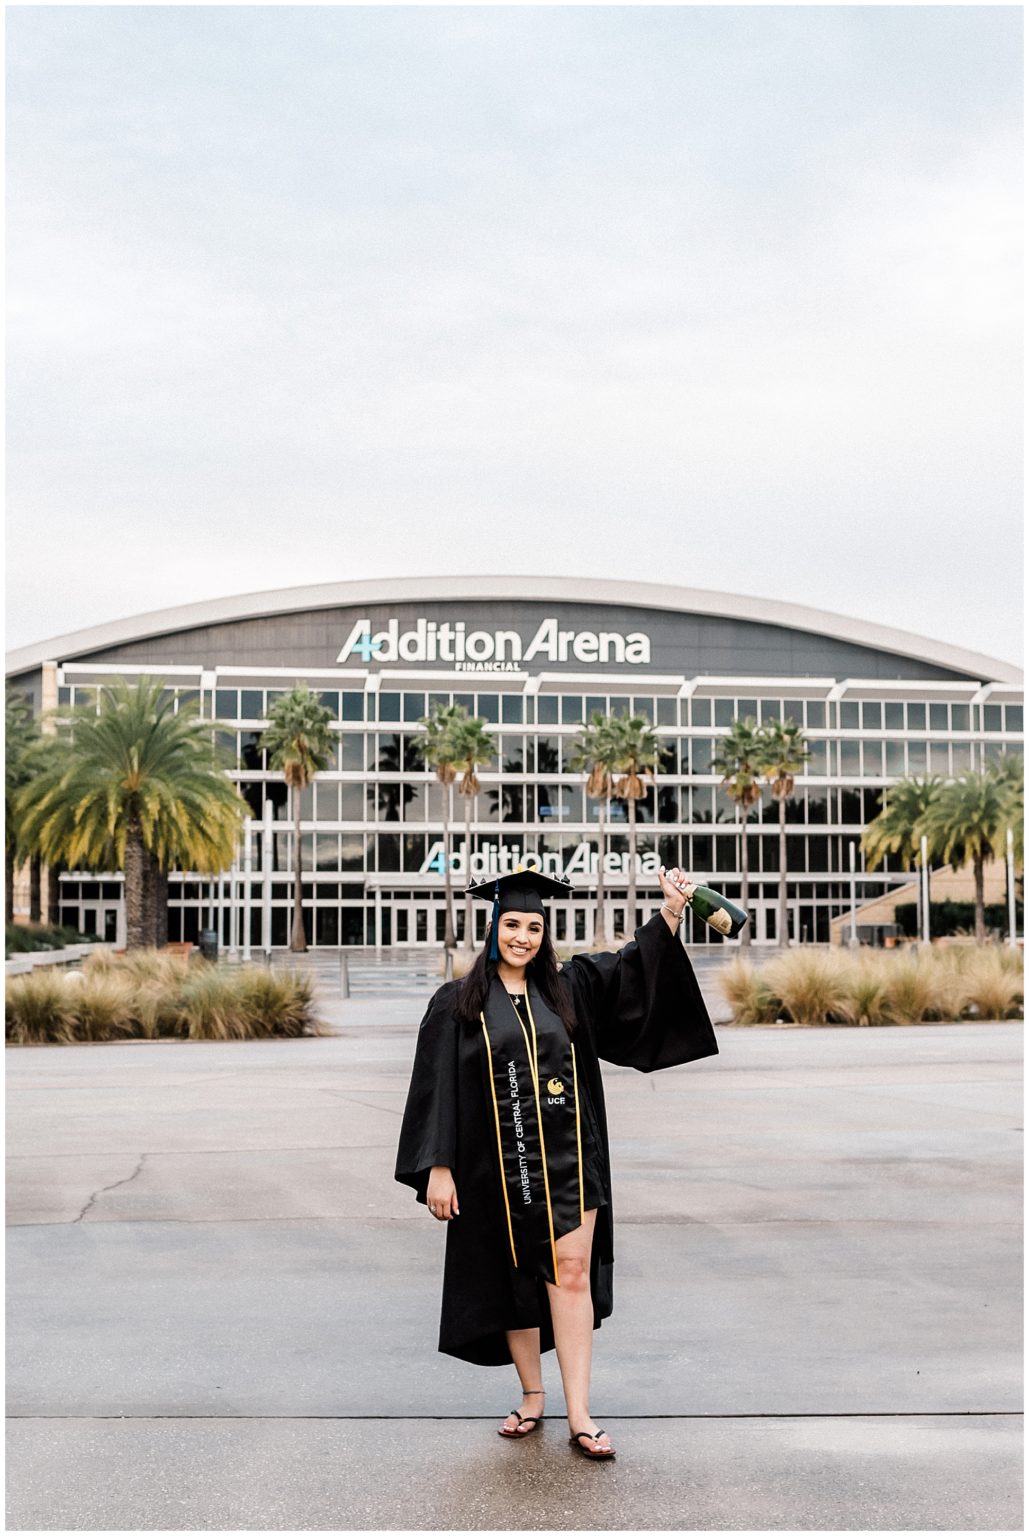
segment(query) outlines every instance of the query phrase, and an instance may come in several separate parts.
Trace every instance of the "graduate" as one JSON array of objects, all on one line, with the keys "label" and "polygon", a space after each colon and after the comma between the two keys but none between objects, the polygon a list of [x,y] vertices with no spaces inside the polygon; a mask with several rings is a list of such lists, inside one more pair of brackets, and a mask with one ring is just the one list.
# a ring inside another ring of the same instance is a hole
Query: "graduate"
[{"label": "graduate", "polygon": [[434,994],[419,1029],[394,1174],[447,1230],[439,1351],[487,1367],[515,1364],[523,1396],[498,1431],[504,1438],[521,1439],[544,1421],[541,1353],[557,1348],[571,1445],[590,1459],[612,1459],[615,1448],[588,1411],[593,1332],[613,1310],[613,1220],[609,1148],[600,1060],[650,1072],[718,1053],[711,1022],[678,930],[686,904],[684,871],[660,869],[663,907],[619,951],[580,955],[558,966],[543,898],[569,895],[570,882],[525,869],[468,887],[493,905],[484,947],[466,977],[446,983]]}]

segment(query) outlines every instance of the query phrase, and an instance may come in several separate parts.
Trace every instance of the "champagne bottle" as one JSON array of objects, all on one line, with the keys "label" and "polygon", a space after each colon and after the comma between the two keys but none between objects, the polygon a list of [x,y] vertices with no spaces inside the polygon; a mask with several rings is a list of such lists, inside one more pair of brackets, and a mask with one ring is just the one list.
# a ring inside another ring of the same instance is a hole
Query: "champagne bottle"
[{"label": "champagne bottle", "polygon": [[735,938],[749,919],[747,913],[740,907],[718,892],[706,886],[690,883],[685,888],[686,901],[694,913],[718,932],[728,938]]}]

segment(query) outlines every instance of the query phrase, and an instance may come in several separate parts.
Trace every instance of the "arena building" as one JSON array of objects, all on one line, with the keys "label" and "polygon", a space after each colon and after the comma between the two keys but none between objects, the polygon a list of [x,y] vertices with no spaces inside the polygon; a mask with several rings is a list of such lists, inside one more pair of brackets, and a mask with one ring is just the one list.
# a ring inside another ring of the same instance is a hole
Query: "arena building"
[{"label": "arena building", "polygon": [[[436,701],[461,703],[485,721],[497,744],[473,807],[470,861],[464,848],[464,807],[455,799],[454,883],[526,862],[570,877],[574,890],[553,912],[559,941],[588,943],[595,923],[591,873],[603,851],[614,931],[627,927],[625,803],[613,800],[605,851],[597,841],[598,806],[571,765],[573,742],[593,710],[646,714],[660,733],[662,752],[656,785],[638,806],[638,922],[659,906],[656,865],[675,865],[739,898],[737,813],[709,768],[719,737],[735,717],[791,718],[805,727],[812,755],[788,806],[789,905],[796,940],[828,941],[831,921],[850,907],[850,853],[886,785],[907,774],[956,774],[1022,748],[1023,674],[1010,664],[916,635],[782,602],[653,584],[540,577],[451,577],[359,581],[253,594],[161,611],[23,648],[8,656],[6,675],[43,709],[90,700],[109,678],[152,676],[221,725],[235,760],[234,776],[253,809],[235,866],[215,883],[182,872],[171,880],[170,939],[192,939],[213,922],[225,946],[246,952],[288,944],[293,835],[287,787],[268,767],[259,742],[273,699],[305,680],[333,712],[336,760],[304,794],[301,812],[307,932],[313,946],[417,946],[440,942],[444,924],[441,788],[411,752],[420,719]],[[767,791],[747,824],[753,937],[758,944],[776,942],[778,810]],[[125,933],[120,880],[77,870],[60,877],[60,920],[119,942]],[[874,900],[912,877],[889,867],[866,875],[857,856],[858,899]],[[477,937],[488,913],[478,902]],[[706,928],[693,938],[723,942]]]}]

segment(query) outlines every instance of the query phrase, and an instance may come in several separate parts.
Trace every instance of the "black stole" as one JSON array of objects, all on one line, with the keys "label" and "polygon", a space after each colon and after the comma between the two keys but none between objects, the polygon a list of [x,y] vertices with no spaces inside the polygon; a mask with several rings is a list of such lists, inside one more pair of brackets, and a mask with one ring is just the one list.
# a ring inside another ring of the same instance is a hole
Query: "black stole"
[{"label": "black stole", "polygon": [[522,1274],[538,1274],[557,1285],[556,1239],[580,1226],[583,1220],[583,1181],[579,1089],[574,1045],[560,1018],[549,1006],[530,977],[521,1017],[499,977],[494,976],[481,1021],[496,1137],[496,1155],[512,1262]]}]

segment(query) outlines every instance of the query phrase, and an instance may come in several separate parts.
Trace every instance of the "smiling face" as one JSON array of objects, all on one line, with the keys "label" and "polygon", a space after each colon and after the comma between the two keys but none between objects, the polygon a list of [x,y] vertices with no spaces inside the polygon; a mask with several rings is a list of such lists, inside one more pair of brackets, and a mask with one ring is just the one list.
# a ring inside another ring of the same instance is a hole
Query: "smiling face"
[{"label": "smiling face", "polygon": [[544,920],[538,913],[523,913],[511,911],[503,913],[499,920],[498,935],[498,949],[501,962],[513,968],[521,969],[531,962],[539,950],[543,938]]}]

